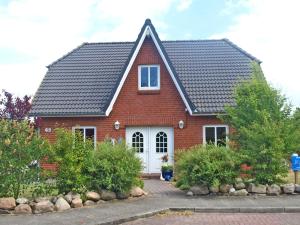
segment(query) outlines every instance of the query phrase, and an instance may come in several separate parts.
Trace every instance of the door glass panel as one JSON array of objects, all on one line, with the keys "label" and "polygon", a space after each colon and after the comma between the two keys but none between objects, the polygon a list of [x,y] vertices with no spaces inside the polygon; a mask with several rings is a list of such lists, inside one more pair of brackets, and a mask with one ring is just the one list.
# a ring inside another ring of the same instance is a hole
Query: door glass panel
[{"label": "door glass panel", "polygon": [[209,144],[213,144],[214,146],[215,142],[215,127],[206,127],[205,129],[205,133],[206,143]]},{"label": "door glass panel", "polygon": [[132,136],[132,148],[136,149],[136,152],[139,153],[143,153],[144,151],[144,138],[142,133],[140,132],[135,132]]},{"label": "door glass panel", "polygon": [[164,132],[158,132],[156,136],[156,152],[159,153],[167,153],[167,134]]},{"label": "door glass panel", "polygon": [[217,145],[220,146],[226,146],[226,127],[217,127]]}]

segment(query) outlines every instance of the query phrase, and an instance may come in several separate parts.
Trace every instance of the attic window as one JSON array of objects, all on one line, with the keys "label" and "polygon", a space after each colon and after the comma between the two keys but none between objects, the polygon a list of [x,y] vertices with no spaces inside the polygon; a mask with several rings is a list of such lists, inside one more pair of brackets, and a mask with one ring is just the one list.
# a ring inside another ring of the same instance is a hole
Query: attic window
[{"label": "attic window", "polygon": [[160,88],[160,69],[159,65],[140,65],[138,69],[138,80],[139,90],[159,90]]}]

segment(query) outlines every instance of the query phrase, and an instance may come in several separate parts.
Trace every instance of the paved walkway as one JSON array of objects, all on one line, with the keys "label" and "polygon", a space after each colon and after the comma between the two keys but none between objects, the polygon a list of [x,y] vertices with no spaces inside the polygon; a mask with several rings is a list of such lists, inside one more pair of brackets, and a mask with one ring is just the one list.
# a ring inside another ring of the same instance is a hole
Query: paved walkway
[{"label": "paved walkway", "polygon": [[144,218],[122,224],[125,225],[187,225],[299,225],[300,217],[300,213],[282,213],[278,214],[270,213],[258,213],[260,214],[252,213],[238,213],[234,214],[226,213],[212,213],[208,214],[200,213],[184,213],[178,214],[170,213],[172,214],[161,215],[157,215],[150,218]]},{"label": "paved walkway", "polygon": [[149,196],[136,199],[130,199],[123,201],[108,202],[98,206],[89,208],[72,209],[64,212],[59,212],[37,215],[20,216],[0,215],[0,225],[33,225],[37,224],[42,225],[80,225],[85,224],[89,225],[102,224],[108,224],[114,221],[127,221],[128,218],[136,218],[136,216],[147,216],[152,215],[159,211],[172,208],[173,210],[190,209],[193,211],[204,212],[285,212],[300,212],[300,195],[281,196],[277,197],[261,196],[257,198],[252,196],[242,197],[211,196],[199,197],[186,197],[184,193],[171,186],[169,183],[157,180],[145,180],[145,189],[149,192]]}]

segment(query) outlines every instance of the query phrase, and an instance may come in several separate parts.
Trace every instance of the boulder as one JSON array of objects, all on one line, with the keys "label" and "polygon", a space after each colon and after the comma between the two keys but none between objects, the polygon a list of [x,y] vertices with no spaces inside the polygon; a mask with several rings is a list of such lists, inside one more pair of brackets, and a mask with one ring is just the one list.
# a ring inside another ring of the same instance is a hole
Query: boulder
[{"label": "boulder", "polygon": [[295,184],[295,192],[300,193],[300,185],[299,184]]},{"label": "boulder", "polygon": [[239,177],[237,178],[235,178],[235,182],[236,184],[239,183],[243,183],[243,179]]},{"label": "boulder", "polygon": [[188,191],[186,194],[186,196],[193,196],[194,195],[192,191]]},{"label": "boulder", "polygon": [[91,200],[88,200],[84,202],[84,206],[92,206],[96,204],[95,202]]},{"label": "boulder", "polygon": [[32,214],[32,210],[30,206],[27,204],[19,204],[19,205],[15,207],[14,213],[17,214]]},{"label": "boulder", "polygon": [[248,192],[251,193],[262,194],[266,194],[266,185],[258,184],[257,185],[253,183],[250,183],[248,187]]},{"label": "boulder", "polygon": [[284,193],[287,194],[293,194],[295,190],[295,185],[292,183],[288,184],[284,184],[282,187]]},{"label": "boulder", "polygon": [[[116,199],[116,193],[111,191],[106,190],[102,190],[101,193],[101,199],[107,201],[111,200]],[[99,198],[98,200],[100,200]]]},{"label": "boulder", "polygon": [[81,197],[81,195],[76,193],[75,193],[73,194],[72,195],[72,199],[80,199]]},{"label": "boulder", "polygon": [[97,204],[103,204],[107,202],[103,200],[99,200],[98,202],[97,200]]},{"label": "boulder", "polygon": [[267,186],[267,195],[272,195],[276,196],[280,195],[281,191],[281,190],[280,186],[276,185],[277,184],[273,184],[269,186]]},{"label": "boulder", "polygon": [[83,206],[82,199],[78,198],[76,198],[72,200],[71,205],[72,208],[79,208]]},{"label": "boulder", "polygon": [[26,198],[18,198],[17,200],[16,198],[16,203],[19,204],[25,204],[29,203],[29,200]]},{"label": "boulder", "polygon": [[37,203],[34,201],[29,201],[29,203],[28,203],[31,208],[34,208]]},{"label": "boulder", "polygon": [[133,187],[130,192],[130,195],[133,197],[139,197],[143,195],[144,195],[144,191],[139,187]]},{"label": "boulder", "polygon": [[125,199],[129,198],[130,194],[131,193],[124,193],[118,192],[120,193],[116,193],[117,200],[118,199]]},{"label": "boulder", "polygon": [[235,192],[236,191],[235,188],[231,187],[233,188],[230,188],[229,193],[230,194]]},{"label": "boulder", "polygon": [[51,198],[53,197],[36,197],[34,200],[36,203],[41,202],[47,201],[51,201]]},{"label": "boulder", "polygon": [[190,188],[190,190],[193,194],[194,195],[205,195],[209,194],[209,190],[207,185],[203,184],[204,185],[196,185]]},{"label": "boulder", "polygon": [[65,201],[67,201],[70,205],[72,201],[72,195],[68,193],[68,194],[63,197]]},{"label": "boulder", "polygon": [[[59,197],[57,196],[53,196],[50,201],[51,201],[54,205]],[[61,197],[61,196],[60,195],[60,197]]]},{"label": "boulder", "polygon": [[15,198],[11,197],[6,197],[8,198],[0,198],[0,209],[8,210],[13,209],[16,207],[16,203]]},{"label": "boulder", "polygon": [[230,194],[234,196],[247,196],[248,194],[247,190],[245,189],[239,189],[241,190],[237,190],[231,193]]},{"label": "boulder", "polygon": [[58,211],[64,211],[71,208],[69,204],[63,197],[59,197],[56,202],[55,205],[55,210]]},{"label": "boulder", "polygon": [[246,187],[245,184],[242,182],[238,183],[235,183],[234,186],[236,190],[246,189],[244,188]]},{"label": "boulder", "polygon": [[223,184],[219,186],[221,187],[219,188],[221,193],[229,193],[229,190],[234,186],[227,184]]},{"label": "boulder", "polygon": [[210,192],[213,193],[218,193],[219,191],[219,186],[210,186],[209,189]]},{"label": "boulder", "polygon": [[40,213],[53,212],[54,210],[54,206],[51,201],[47,200],[43,201],[41,201],[33,205],[33,213],[37,214]]},{"label": "boulder", "polygon": [[90,191],[86,193],[86,196],[87,200],[91,200],[96,202],[97,201],[101,199],[101,197],[99,193],[91,191]]}]

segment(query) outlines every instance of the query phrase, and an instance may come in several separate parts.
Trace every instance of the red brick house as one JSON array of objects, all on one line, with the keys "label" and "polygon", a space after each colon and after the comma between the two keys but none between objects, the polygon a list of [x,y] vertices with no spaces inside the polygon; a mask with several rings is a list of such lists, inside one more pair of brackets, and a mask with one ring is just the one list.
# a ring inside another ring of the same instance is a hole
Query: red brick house
[{"label": "red brick house", "polygon": [[224,112],[224,106],[234,104],[232,93],[234,85],[242,79],[249,79],[251,72],[251,62],[258,60],[226,39],[216,40],[174,41],[161,41],[151,21],[147,18],[135,42],[89,43],[85,43],[48,66],[48,70],[33,100],[30,115],[41,117],[40,134],[51,141],[55,139],[54,128],[61,127],[81,131],[84,137],[99,141],[107,137],[117,139],[124,138],[128,144],[137,149],[137,154],[143,159],[145,167],[144,173],[160,173],[161,157],[167,153],[172,163],[174,159],[174,150],[208,142],[219,144],[226,144],[226,136],[229,131],[228,126],[217,119],[216,115]]}]

